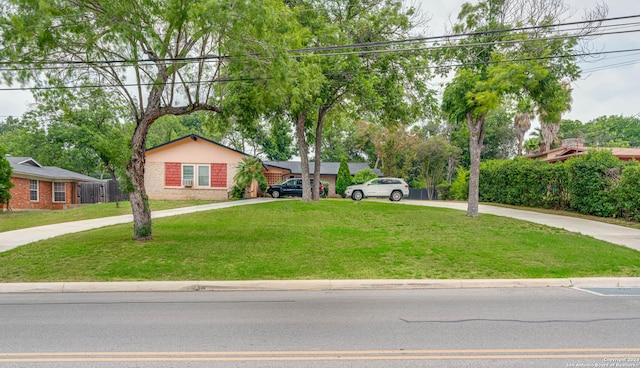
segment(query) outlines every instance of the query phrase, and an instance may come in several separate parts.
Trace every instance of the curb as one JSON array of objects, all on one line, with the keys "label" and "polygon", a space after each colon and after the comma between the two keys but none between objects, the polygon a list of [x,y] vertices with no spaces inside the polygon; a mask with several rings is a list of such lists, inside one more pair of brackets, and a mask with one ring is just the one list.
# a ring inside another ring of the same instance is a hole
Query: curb
[{"label": "curb", "polygon": [[640,277],[611,277],[607,278],[570,278],[548,279],[515,279],[423,280],[302,280],[242,281],[162,281],[140,282],[54,282],[32,283],[0,283],[0,293],[86,293],[109,292],[192,292],[199,291],[206,292],[255,291],[328,291],[351,290],[397,290],[491,288],[569,288],[573,287],[630,288],[640,288]]}]

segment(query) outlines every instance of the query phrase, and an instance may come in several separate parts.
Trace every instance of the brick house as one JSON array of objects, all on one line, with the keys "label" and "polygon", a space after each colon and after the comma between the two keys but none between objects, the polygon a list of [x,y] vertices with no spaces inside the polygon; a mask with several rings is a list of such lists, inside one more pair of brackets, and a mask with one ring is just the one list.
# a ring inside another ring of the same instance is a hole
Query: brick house
[{"label": "brick house", "polygon": [[[250,155],[238,151],[197,135],[192,134],[149,149],[146,153],[145,174],[145,189],[150,199],[178,200],[200,199],[205,200],[225,200],[229,198],[229,193],[234,184],[233,179],[236,173],[237,164]],[[257,186],[255,182],[251,189],[251,196],[255,197],[257,193]]]},{"label": "brick house", "polygon": [[[273,184],[278,183],[290,178],[301,177],[302,173],[301,162],[297,161],[265,161],[263,163],[266,168],[263,172],[267,180],[268,184]],[[340,197],[335,190],[338,171],[340,166],[340,162],[321,162],[320,171],[320,180],[329,184],[329,188],[328,197]],[[352,176],[358,172],[367,169],[371,169],[367,163],[348,163],[349,171]],[[314,175],[315,166],[315,162],[310,162],[309,167],[310,174]],[[380,177],[384,175],[378,169],[371,170]]]},{"label": "brick house", "polygon": [[[11,181],[15,186],[9,190],[12,197],[9,203],[11,210],[56,210],[65,209],[79,204],[78,183],[85,182],[97,182],[101,180],[57,167],[40,165],[37,161],[29,157],[18,157],[6,156],[12,168]],[[4,205],[0,205],[1,210],[5,210]]]}]

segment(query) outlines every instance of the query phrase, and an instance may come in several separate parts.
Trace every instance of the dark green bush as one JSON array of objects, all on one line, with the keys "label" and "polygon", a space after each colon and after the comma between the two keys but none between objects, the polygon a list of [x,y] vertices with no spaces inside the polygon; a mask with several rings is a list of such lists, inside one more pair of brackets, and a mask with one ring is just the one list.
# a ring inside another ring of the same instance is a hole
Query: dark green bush
[{"label": "dark green bush", "polygon": [[[519,158],[512,160],[495,160],[483,162],[481,166],[480,183],[480,200],[484,202],[500,203],[523,206],[569,210],[585,214],[606,217],[620,217],[634,221],[640,221],[640,166],[637,162],[625,163],[614,156],[610,151],[591,151],[586,155],[573,158],[564,163],[550,163],[542,161]],[[451,187],[451,197],[458,199],[467,199],[461,196],[463,186],[468,187],[468,173],[459,170],[460,175]]]},{"label": "dark green bush", "polygon": [[613,192],[613,197],[617,199],[616,208],[617,210],[616,215],[625,219],[638,222],[640,221],[640,165],[634,162],[623,169],[621,177],[617,184],[617,185]]},{"label": "dark green bush", "polygon": [[616,201],[612,196],[612,190],[615,186],[624,166],[624,162],[620,160],[609,151],[598,151],[590,152],[586,155],[568,160],[566,163],[566,168],[568,175],[568,184],[567,188],[570,196],[570,209],[584,214],[606,217],[610,217],[614,215],[616,210]]},{"label": "dark green bush", "polygon": [[439,200],[446,200],[451,199],[451,190],[452,184],[446,181],[445,181],[440,184],[436,186],[437,191]]}]

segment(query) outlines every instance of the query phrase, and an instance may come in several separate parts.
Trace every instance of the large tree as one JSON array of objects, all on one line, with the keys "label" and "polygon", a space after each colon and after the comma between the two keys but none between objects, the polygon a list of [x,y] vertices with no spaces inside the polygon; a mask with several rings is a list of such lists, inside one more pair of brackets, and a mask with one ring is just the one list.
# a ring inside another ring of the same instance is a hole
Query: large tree
[{"label": "large tree", "polygon": [[193,0],[62,0],[38,1],[4,0],[0,16],[0,59],[13,62],[14,72],[4,72],[5,81],[33,82],[37,85],[48,85],[52,77],[72,84],[80,75],[92,81],[97,88],[112,88],[118,91],[122,102],[128,106],[135,128],[130,140],[131,157],[127,165],[127,172],[134,189],[130,196],[134,220],[134,239],[148,239],[152,237],[151,216],[144,184],[144,170],[147,132],[156,120],[165,115],[186,115],[198,111],[221,112],[225,86],[219,82],[229,80],[224,68],[247,69],[260,72],[262,78],[284,78],[284,69],[271,67],[287,57],[281,50],[288,36],[295,37],[288,27],[290,15],[280,0],[223,0],[215,1]]},{"label": "large tree", "polygon": [[[552,118],[566,110],[571,90],[562,87],[561,79],[574,80],[580,75],[572,55],[577,45],[577,38],[593,29],[593,24],[588,24],[579,32],[565,33],[551,26],[565,21],[570,14],[562,0],[485,0],[476,4],[464,3],[458,17],[458,22],[452,30],[459,36],[451,38],[457,40],[445,53],[456,65],[455,75],[445,89],[442,108],[456,121],[465,122],[469,130],[470,160],[469,193],[467,216],[478,216],[480,159],[485,137],[485,118],[489,112],[509,100],[530,97],[539,112],[543,111]],[[604,17],[606,9],[600,8],[589,16],[595,19]]]},{"label": "large tree", "polygon": [[[380,47],[380,45],[391,45],[395,42],[405,40],[411,36],[417,19],[413,8],[403,6],[402,1],[382,0],[293,0],[288,2],[298,16],[299,23],[310,31],[310,37],[304,47],[313,50],[313,54],[307,53],[300,56],[297,62],[306,70],[311,70],[322,75],[314,79],[302,105],[292,105],[291,115],[294,119],[302,166],[302,177],[306,182],[310,178],[307,158],[309,137],[315,141],[314,152],[314,167],[315,183],[319,182],[324,124],[330,114],[346,104],[355,106],[361,116],[382,124],[394,125],[411,123],[424,116],[433,102],[432,93],[426,83],[429,76],[428,57],[417,48],[407,51],[398,51],[392,46]],[[303,200],[318,198],[318,186],[313,187],[313,194],[309,190],[310,186],[306,184]],[[305,87],[305,79],[293,82],[298,86]]]}]

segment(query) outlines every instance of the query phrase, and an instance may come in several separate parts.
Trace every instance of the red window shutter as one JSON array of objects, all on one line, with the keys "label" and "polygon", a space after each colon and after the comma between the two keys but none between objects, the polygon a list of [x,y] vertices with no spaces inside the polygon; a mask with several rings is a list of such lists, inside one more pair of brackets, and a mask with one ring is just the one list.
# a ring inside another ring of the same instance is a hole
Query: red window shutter
[{"label": "red window shutter", "polygon": [[211,163],[211,187],[226,188],[227,186],[227,164]]},{"label": "red window shutter", "polygon": [[181,179],[182,175],[181,169],[182,167],[181,163],[167,162],[165,164],[165,186],[179,187],[183,186],[182,185]]}]

